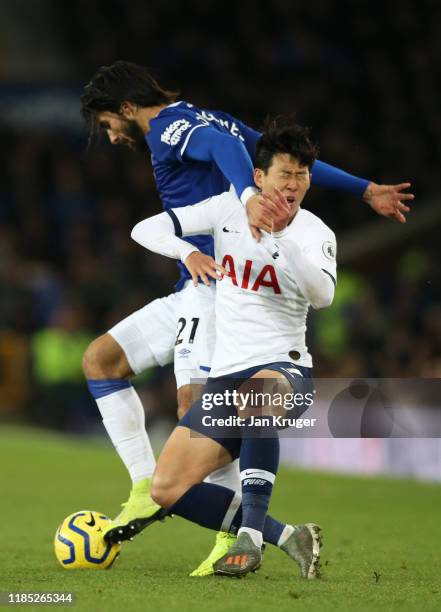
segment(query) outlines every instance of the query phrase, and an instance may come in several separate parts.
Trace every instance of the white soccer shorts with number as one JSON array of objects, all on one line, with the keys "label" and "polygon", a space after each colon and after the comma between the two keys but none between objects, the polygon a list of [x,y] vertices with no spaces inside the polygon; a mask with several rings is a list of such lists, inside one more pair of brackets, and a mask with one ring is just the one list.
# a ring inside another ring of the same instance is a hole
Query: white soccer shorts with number
[{"label": "white soccer shorts with number", "polygon": [[174,366],[177,388],[190,383],[192,379],[205,379],[208,375],[215,343],[215,282],[208,287],[200,283],[196,288],[190,280],[181,291],[153,301],[127,317],[110,329],[108,333],[116,340],[123,350],[134,373],[138,374],[153,366],[164,366],[174,361]]}]

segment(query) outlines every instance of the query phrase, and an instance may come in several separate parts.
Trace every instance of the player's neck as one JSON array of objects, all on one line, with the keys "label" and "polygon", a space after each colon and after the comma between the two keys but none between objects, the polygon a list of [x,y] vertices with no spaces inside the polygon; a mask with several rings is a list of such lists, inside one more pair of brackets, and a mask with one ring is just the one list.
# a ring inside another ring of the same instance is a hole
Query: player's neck
[{"label": "player's neck", "polygon": [[159,113],[168,105],[165,104],[151,107],[144,107],[139,110],[138,122],[144,134],[148,133],[150,129],[150,121],[155,118],[156,118]]},{"label": "player's neck", "polygon": [[291,224],[299,211],[300,211],[300,204],[295,211],[293,215],[288,223],[288,226],[291,225]]}]

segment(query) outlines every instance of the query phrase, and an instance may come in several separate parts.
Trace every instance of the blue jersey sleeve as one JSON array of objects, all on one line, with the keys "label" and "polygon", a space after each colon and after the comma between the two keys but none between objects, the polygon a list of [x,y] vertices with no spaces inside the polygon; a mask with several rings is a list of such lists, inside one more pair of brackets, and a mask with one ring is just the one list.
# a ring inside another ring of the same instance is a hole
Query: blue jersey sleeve
[{"label": "blue jersey sleeve", "polygon": [[241,140],[234,136],[221,132],[208,125],[205,129],[201,129],[193,132],[187,143],[184,153],[185,158],[192,160],[210,162],[214,162],[228,180],[234,187],[239,198],[248,187],[255,187],[253,176],[253,164],[247,149]]},{"label": "blue jersey sleeve", "polygon": [[369,184],[369,181],[365,179],[359,178],[319,160],[316,160],[312,167],[312,184],[319,186],[347,191],[361,197]]},{"label": "blue jersey sleeve", "polygon": [[[369,184],[368,180],[354,176],[340,169],[316,159],[312,167],[312,184],[317,186],[336,189],[349,192],[361,197]],[[247,149],[254,152],[252,154],[254,160],[256,144],[262,134],[250,128],[247,129],[242,131],[246,138]]]},{"label": "blue jersey sleeve", "polygon": [[[336,189],[349,192],[361,197],[369,184],[368,180],[354,176],[340,169],[319,160],[316,160],[312,168],[312,184],[317,186]],[[261,136],[261,133],[241,123],[241,132],[244,137],[246,147],[254,161],[255,153],[257,142]]]}]

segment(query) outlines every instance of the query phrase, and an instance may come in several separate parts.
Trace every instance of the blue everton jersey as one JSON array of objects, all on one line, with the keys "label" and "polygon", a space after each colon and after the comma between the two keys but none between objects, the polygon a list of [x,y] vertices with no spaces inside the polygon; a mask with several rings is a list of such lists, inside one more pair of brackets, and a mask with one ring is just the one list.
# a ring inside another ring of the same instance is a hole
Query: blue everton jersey
[{"label": "blue everton jersey", "polygon": [[[197,132],[198,141],[215,140],[218,132],[237,138],[245,148],[251,160],[254,159],[255,146],[260,134],[225,112],[202,110],[186,102],[177,102],[166,107],[150,123],[150,129],[146,137],[151,153],[152,165],[158,191],[165,210],[190,205],[201,201],[229,190],[230,183],[213,158],[195,155],[191,153],[192,139]],[[185,239],[206,254],[214,256],[213,239],[208,236],[195,236]],[[186,280],[191,278],[185,266],[179,261],[181,276],[176,288],[180,290]],[[252,165],[250,160],[249,170],[238,184],[240,188],[252,185]]]}]

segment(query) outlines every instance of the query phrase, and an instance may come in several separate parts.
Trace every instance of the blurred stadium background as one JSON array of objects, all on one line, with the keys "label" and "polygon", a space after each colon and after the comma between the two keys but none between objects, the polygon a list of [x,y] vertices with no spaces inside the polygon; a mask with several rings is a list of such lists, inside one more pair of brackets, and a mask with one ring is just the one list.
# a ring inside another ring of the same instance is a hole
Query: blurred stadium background
[{"label": "blurred stadium background", "polygon": [[[88,395],[81,370],[81,355],[90,340],[148,301],[171,292],[176,276],[175,262],[147,254],[129,238],[136,221],[161,210],[147,157],[102,143],[88,154],[85,150],[87,138],[78,114],[81,89],[98,67],[122,58],[146,64],[165,87],[181,91],[181,97],[203,107],[226,109],[258,129],[266,114],[296,111],[299,122],[310,125],[321,148],[321,159],[355,174],[383,183],[411,180],[418,199],[405,227],[376,216],[365,204],[346,194],[314,189],[305,206],[322,216],[338,236],[340,271],[334,307],[312,317],[308,342],[315,357],[316,375],[327,377],[439,377],[441,373],[441,296],[439,238],[441,216],[439,169],[441,133],[440,39],[441,4],[435,0],[338,1],[316,0],[312,3],[277,0],[259,6],[248,0],[232,3],[218,0],[149,2],[114,0],[2,0],[0,27],[0,295],[0,421],[53,428],[70,433],[104,435],[97,410]],[[383,441],[338,441],[318,442],[306,455],[310,464],[363,471],[385,471],[387,450]],[[149,429],[161,440],[175,419],[175,388],[172,368],[147,372],[136,383],[144,401]],[[423,456],[432,477],[440,477],[441,446],[423,440],[412,464],[407,441],[396,454],[405,473],[414,473]]]}]

